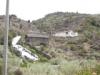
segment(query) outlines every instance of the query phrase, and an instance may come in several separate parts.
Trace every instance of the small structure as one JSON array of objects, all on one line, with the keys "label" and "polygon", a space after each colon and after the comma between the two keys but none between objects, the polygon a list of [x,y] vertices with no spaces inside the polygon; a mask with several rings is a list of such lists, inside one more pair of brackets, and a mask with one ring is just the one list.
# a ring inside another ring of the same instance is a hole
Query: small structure
[{"label": "small structure", "polygon": [[38,46],[42,44],[44,44],[44,45],[48,43],[49,36],[44,33],[40,33],[40,32],[35,31],[33,32],[29,32],[26,36],[25,34],[25,38],[26,42],[32,46]]},{"label": "small structure", "polygon": [[58,32],[54,34],[53,35],[53,36],[58,37],[74,37],[78,36],[78,33],[71,30],[67,31]]}]

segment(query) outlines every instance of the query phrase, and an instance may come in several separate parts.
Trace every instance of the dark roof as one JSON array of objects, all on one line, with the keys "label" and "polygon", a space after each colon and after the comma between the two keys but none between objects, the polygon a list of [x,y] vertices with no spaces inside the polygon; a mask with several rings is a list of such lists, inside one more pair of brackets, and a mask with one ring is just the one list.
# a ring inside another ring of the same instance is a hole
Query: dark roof
[{"label": "dark roof", "polygon": [[28,37],[34,37],[45,38],[49,38],[49,36],[41,33],[33,33],[25,35]]}]

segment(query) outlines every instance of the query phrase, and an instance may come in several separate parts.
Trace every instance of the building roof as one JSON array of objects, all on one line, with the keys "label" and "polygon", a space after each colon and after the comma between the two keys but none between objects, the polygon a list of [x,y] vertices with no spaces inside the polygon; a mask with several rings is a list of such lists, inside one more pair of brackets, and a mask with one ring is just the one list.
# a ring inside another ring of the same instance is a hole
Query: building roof
[{"label": "building roof", "polygon": [[43,33],[35,32],[31,33],[30,33],[25,36],[29,37],[33,37],[44,38],[49,38],[49,36]]}]

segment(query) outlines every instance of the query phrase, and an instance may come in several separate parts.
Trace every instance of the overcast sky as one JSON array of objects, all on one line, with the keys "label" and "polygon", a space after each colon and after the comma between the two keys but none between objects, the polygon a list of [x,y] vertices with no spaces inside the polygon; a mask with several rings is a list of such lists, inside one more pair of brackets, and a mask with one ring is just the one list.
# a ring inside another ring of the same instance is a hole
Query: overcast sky
[{"label": "overcast sky", "polygon": [[[100,12],[100,0],[10,0],[10,14],[15,14],[20,18],[24,19],[25,20],[30,20],[28,19],[33,20],[35,20],[40,18],[44,16],[49,13],[58,12],[56,11],[68,12],[66,11],[70,12],[74,12],[85,13],[95,14],[99,14]],[[6,0],[0,0],[0,15],[5,14],[5,6]]]}]

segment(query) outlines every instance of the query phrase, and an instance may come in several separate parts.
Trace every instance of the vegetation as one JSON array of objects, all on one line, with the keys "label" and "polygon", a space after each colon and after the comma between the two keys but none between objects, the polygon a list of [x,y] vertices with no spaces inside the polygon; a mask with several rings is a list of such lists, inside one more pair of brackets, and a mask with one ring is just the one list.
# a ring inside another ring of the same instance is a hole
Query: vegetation
[{"label": "vegetation", "polygon": [[50,60],[47,62],[43,62],[43,63],[41,62],[27,63],[27,66],[22,67],[20,64],[24,64],[21,62],[17,62],[17,65],[15,60],[20,60],[15,58],[17,57],[13,58],[14,59],[10,62],[9,63],[8,73],[11,75],[93,75],[91,74],[96,73],[98,75],[100,74],[100,64],[95,60],[78,60],[68,61],[64,59],[60,59],[58,58]]},{"label": "vegetation", "polygon": [[[86,14],[72,13],[54,12],[56,13],[52,13],[47,15],[43,18],[40,19],[36,21],[33,21],[33,25],[36,25],[37,26],[39,30],[44,31],[50,35],[51,35],[57,32],[66,31],[72,30],[78,32],[79,34],[79,36],[74,38],[63,38],[63,39],[61,38],[57,39],[59,38],[50,37],[50,40],[52,47],[50,46],[49,50],[51,51],[53,49],[57,56],[57,58],[59,54],[58,53],[59,51],[57,50],[61,50],[60,52],[64,53],[66,54],[69,49],[71,53],[74,54],[75,54],[75,56],[88,58],[90,59],[94,58],[98,59],[99,57],[100,56],[96,55],[93,54],[100,53],[100,42],[99,44],[100,36],[100,20],[99,18],[100,16]],[[88,55],[89,53],[89,57]],[[61,56],[61,53],[60,54]]]},{"label": "vegetation", "polygon": [[[100,16],[98,15],[81,14],[77,13],[70,13],[56,12],[46,15],[45,17],[32,22],[33,25],[34,26],[30,28],[27,24],[27,22],[17,18],[17,17],[13,15],[15,18],[9,19],[13,22],[13,26],[10,28],[9,37],[9,45],[8,58],[9,56],[8,65],[8,74],[11,75],[100,75]],[[49,43],[48,45],[42,45],[41,48],[43,49],[38,50],[38,49],[25,43],[25,39],[24,37],[27,32],[26,30],[34,30],[33,27],[34,27],[38,28],[41,32],[46,32],[49,36],[50,34]],[[22,35],[22,39],[20,42],[20,44],[29,49],[32,53],[36,53],[39,57],[39,61],[34,62],[30,62],[24,59],[24,60],[19,57],[21,56],[16,56],[13,51],[13,49],[11,45],[12,38],[16,35],[17,35],[20,34]],[[74,38],[69,38],[71,37],[65,38],[56,38],[51,35],[54,34],[54,33],[62,31],[69,31],[67,30],[72,30],[79,33],[79,36]],[[0,75],[2,74],[2,60],[3,44],[4,38],[3,31],[2,22],[0,22],[0,63]],[[45,53],[50,55],[50,58],[48,58],[41,53]],[[27,25],[24,25],[25,24]]]}]

